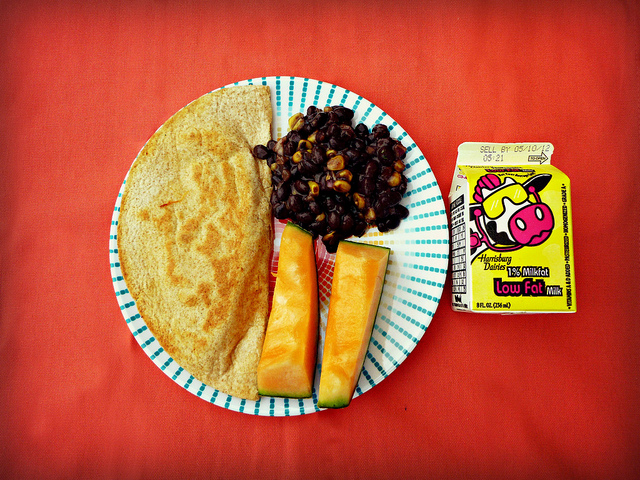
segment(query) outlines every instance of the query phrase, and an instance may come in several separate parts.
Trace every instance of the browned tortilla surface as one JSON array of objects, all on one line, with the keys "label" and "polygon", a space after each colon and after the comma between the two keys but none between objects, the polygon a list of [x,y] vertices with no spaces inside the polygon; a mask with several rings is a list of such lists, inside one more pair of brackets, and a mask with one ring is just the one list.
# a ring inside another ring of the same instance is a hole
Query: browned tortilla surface
[{"label": "browned tortilla surface", "polygon": [[197,379],[225,393],[247,399],[257,399],[256,372],[263,342],[268,309],[269,262],[272,243],[272,229],[269,200],[271,191],[270,172],[265,162],[254,158],[251,152],[255,144],[266,144],[271,137],[271,108],[269,88],[260,86],[227,88],[205,95],[179,111],[156,132],[143,148],[128,174],[121,205],[118,228],[118,247],[122,271],[128,287],[146,324],[168,354]]}]

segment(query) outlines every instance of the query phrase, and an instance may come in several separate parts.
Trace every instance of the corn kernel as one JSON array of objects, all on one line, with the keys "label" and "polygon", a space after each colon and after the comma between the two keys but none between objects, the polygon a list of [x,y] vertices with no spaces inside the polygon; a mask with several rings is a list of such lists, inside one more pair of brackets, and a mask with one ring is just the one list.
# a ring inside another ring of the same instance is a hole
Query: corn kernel
[{"label": "corn kernel", "polygon": [[314,196],[314,197],[318,195],[320,191],[320,188],[318,183],[314,181],[309,181],[308,183],[310,190],[309,195]]},{"label": "corn kernel", "polygon": [[302,126],[304,122],[304,115],[301,113],[297,113],[295,114],[289,118],[289,129],[292,130],[299,130]]},{"label": "corn kernel", "polygon": [[340,170],[336,175],[337,179],[342,179],[348,182],[352,182],[353,177],[352,173],[348,170],[344,169],[345,170]]},{"label": "corn kernel", "polygon": [[298,150],[303,150],[303,149],[308,151],[312,149],[312,144],[308,140],[302,139],[298,142]]},{"label": "corn kernel", "polygon": [[359,210],[362,210],[365,206],[365,199],[362,195],[358,193],[354,193],[353,196],[353,200],[356,206]]},{"label": "corn kernel", "polygon": [[367,223],[372,223],[375,221],[376,217],[376,215],[374,209],[371,207],[369,207],[366,212],[365,217],[365,221],[366,219]]},{"label": "corn kernel", "polygon": [[401,174],[396,171],[394,171],[387,181],[388,185],[392,187],[394,187],[400,184],[401,180]]},{"label": "corn kernel", "polygon": [[346,165],[345,158],[341,155],[337,155],[333,157],[327,162],[327,168],[332,171],[336,171],[344,169]]},{"label": "corn kernel", "polygon": [[349,183],[344,180],[336,180],[333,185],[333,189],[338,192],[345,193],[350,191],[351,187]]}]

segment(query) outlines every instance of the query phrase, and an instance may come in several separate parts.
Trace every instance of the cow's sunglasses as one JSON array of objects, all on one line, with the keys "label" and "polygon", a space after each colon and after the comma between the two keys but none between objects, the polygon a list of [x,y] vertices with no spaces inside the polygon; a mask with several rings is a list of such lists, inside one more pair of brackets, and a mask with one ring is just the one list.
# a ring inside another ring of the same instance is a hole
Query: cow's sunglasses
[{"label": "cow's sunglasses", "polygon": [[505,210],[504,199],[507,198],[516,205],[521,204],[529,198],[529,195],[523,186],[518,183],[516,183],[500,189],[483,200],[482,204],[485,215],[489,218],[495,219],[504,213]]}]

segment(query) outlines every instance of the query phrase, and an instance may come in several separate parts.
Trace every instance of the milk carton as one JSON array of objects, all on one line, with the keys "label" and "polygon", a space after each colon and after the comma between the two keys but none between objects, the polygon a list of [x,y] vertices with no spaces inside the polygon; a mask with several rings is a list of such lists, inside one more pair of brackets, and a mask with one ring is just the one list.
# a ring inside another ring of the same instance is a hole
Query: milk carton
[{"label": "milk carton", "polygon": [[449,196],[451,223],[452,304],[453,310],[492,313],[530,313],[575,312],[576,308],[571,209],[570,181],[566,175],[550,164],[554,146],[549,143],[530,143],[504,144],[467,142],[459,146],[456,168]]}]

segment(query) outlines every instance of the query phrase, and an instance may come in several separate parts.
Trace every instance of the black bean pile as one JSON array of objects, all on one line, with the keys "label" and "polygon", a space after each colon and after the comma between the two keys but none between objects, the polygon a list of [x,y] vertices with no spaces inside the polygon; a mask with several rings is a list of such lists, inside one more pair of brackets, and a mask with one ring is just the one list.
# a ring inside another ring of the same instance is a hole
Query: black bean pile
[{"label": "black bean pile", "polygon": [[306,115],[299,113],[289,119],[289,132],[277,141],[272,140],[266,145],[259,145],[254,148],[254,156],[266,160],[271,169],[273,190],[271,200],[273,215],[279,219],[289,219],[322,240],[328,251],[334,254],[340,241],[353,235],[362,236],[370,225],[384,232],[397,228],[409,212],[400,202],[407,188],[407,179],[404,174],[406,149],[401,142],[392,138],[386,125],[379,124],[370,129],[362,123],[353,128],[354,111],[342,106],[320,108],[309,106]]}]

